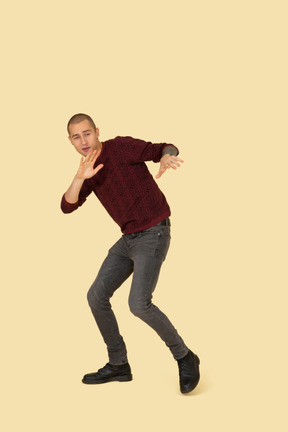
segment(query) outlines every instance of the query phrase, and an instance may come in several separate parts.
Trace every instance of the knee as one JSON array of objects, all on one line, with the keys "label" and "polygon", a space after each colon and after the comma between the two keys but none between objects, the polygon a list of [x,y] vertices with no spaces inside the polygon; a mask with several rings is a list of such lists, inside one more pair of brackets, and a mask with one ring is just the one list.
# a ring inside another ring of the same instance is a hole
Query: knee
[{"label": "knee", "polygon": [[147,312],[151,306],[151,302],[150,304],[147,304],[131,300],[129,300],[129,306],[131,313],[137,317],[142,318]]},{"label": "knee", "polygon": [[99,289],[98,285],[94,283],[90,288],[87,293],[87,300],[89,305],[91,309],[97,309],[100,307],[104,304],[105,300],[101,294],[101,290]]},{"label": "knee", "polygon": [[93,284],[88,291],[87,294],[87,300],[90,307],[90,308],[94,309],[98,306],[97,305],[99,302],[94,289]]},{"label": "knee", "polygon": [[110,296],[107,292],[104,282],[96,279],[90,288],[87,293],[87,297],[88,303],[91,309],[95,310],[100,309],[107,309],[111,308],[110,301]]}]

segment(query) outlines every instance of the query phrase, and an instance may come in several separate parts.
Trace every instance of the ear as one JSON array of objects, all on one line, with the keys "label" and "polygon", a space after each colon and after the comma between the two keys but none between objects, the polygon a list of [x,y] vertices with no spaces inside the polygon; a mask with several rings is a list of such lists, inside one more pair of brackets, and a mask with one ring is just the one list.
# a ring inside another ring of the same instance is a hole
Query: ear
[{"label": "ear", "polygon": [[99,135],[99,128],[96,128],[96,136],[98,139]]}]

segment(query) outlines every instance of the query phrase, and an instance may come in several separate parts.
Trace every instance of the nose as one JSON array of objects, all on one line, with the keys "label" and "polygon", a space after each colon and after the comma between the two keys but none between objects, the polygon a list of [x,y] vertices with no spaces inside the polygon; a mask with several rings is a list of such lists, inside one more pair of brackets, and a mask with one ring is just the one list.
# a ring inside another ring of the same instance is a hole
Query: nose
[{"label": "nose", "polygon": [[85,136],[82,136],[81,139],[82,144],[86,144],[86,141]]}]

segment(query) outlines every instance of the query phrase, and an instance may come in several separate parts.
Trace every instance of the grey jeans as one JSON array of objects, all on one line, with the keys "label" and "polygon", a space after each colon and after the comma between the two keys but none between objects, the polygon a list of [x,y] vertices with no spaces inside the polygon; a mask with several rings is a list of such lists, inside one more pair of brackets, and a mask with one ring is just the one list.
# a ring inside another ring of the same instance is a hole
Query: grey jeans
[{"label": "grey jeans", "polygon": [[119,365],[127,362],[127,353],[124,341],[120,334],[117,322],[111,307],[110,299],[123,282],[133,273],[133,277],[129,297],[129,306],[132,313],[141,319],[154,329],[166,344],[176,360],[185,356],[189,350],[165,314],[156,306],[152,302],[152,295],[157,283],[161,267],[169,248],[170,242],[170,226],[157,225],[146,230],[130,234],[124,234],[112,247],[102,265],[98,274],[87,295],[88,302],[108,350],[109,362],[114,365]]}]

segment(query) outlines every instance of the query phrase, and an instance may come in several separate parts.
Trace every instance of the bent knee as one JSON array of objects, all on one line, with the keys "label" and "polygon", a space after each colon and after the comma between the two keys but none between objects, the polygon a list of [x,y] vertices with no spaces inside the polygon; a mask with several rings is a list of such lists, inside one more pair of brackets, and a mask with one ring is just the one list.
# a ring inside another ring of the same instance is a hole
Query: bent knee
[{"label": "bent knee", "polygon": [[87,298],[89,306],[93,309],[96,309],[102,305],[105,301],[104,297],[101,294],[101,290],[97,289],[97,285],[96,287],[94,283],[90,288],[87,293]]},{"label": "bent knee", "polygon": [[129,306],[131,313],[137,317],[141,318],[142,317],[146,314],[151,306],[151,303],[147,304],[140,303],[131,301],[129,302]]},{"label": "bent knee", "polygon": [[90,288],[87,293],[87,297],[88,303],[91,309],[97,310],[98,309],[104,309],[111,308],[110,301],[109,302],[110,296],[106,294],[104,285],[100,283],[101,284],[97,284],[93,283],[93,284]]},{"label": "bent knee", "polygon": [[95,290],[94,291],[93,286],[91,286],[87,293],[87,299],[88,303],[91,308],[95,308],[98,302],[97,295],[96,297]]}]

